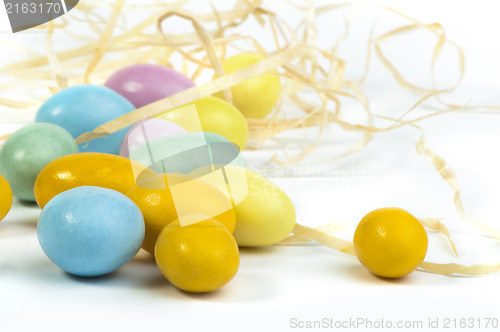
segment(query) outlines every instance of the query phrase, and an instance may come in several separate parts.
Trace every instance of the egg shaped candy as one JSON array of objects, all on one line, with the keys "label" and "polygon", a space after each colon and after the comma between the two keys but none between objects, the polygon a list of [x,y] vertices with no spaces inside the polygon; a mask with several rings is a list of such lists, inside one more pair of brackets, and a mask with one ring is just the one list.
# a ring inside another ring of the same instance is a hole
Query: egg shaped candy
[{"label": "egg shaped candy", "polygon": [[[281,83],[280,78],[275,70],[263,75],[258,75],[245,80],[231,88],[232,97],[234,106],[243,113],[246,118],[264,118],[271,112],[280,96],[281,90]],[[237,55],[230,57],[223,61],[223,67],[226,74],[231,73],[263,60],[260,55],[253,53],[242,53]],[[217,97],[223,98],[222,92],[216,94]]]},{"label": "egg shaped candy", "polygon": [[[296,214],[294,205],[290,199],[283,190],[269,180],[255,172],[238,166],[230,165],[225,167],[225,171],[229,179],[230,195],[231,201],[235,203],[234,208],[236,215],[236,226],[233,234],[239,246],[253,247],[271,245],[279,242],[288,236],[292,231],[296,223]],[[206,166],[189,173],[190,175],[203,181],[204,177],[198,176],[206,174]],[[225,183],[214,183],[220,190],[224,190]]]},{"label": "egg shaped candy", "polygon": [[155,242],[162,229],[171,222],[181,217],[184,223],[185,218],[190,218],[195,215],[200,217],[198,221],[212,218],[218,221],[227,228],[230,233],[234,232],[236,221],[235,212],[228,196],[215,187],[182,174],[169,173],[171,174],[159,174],[138,183],[127,195],[130,199],[136,203],[143,213],[146,229],[144,242],[142,248],[153,254]]},{"label": "egg shaped candy", "polygon": [[81,277],[91,277],[103,275],[114,271],[121,267],[133,258],[139,250],[144,237],[144,224],[142,214],[138,207],[124,195],[113,190],[96,187],[84,186],[65,191],[52,199],[43,209],[38,222],[37,231],[39,243],[47,256],[64,271]]},{"label": "egg shaped candy", "polygon": [[370,271],[377,276],[391,278],[399,278],[407,275],[416,269],[425,258],[428,246],[428,239],[427,234],[423,226],[415,217],[405,210],[398,208],[382,208],[373,211],[364,216],[356,228],[353,240],[353,244],[356,255],[361,263]]},{"label": "egg shaped candy", "polygon": [[11,206],[12,206],[13,196],[10,185],[9,184],[7,180],[0,174],[0,221],[4,219],[10,210]]},{"label": "egg shaped candy", "polygon": [[285,192],[276,185],[264,177],[253,171],[247,170],[248,192],[243,200],[235,206],[237,221],[234,236],[240,246],[262,246],[271,245],[279,242],[288,236],[292,231],[295,226],[296,220],[295,208],[292,202]]},{"label": "egg shaped candy", "polygon": [[140,121],[129,130],[125,136],[121,145],[120,152],[120,156],[128,157],[130,151],[152,140],[162,137],[177,134],[186,133],[187,131],[180,126],[167,120],[154,118]]},{"label": "egg shaped candy", "polygon": [[[195,104],[201,125],[203,131],[215,133],[224,137],[236,145],[243,151],[248,139],[248,126],[245,118],[238,109],[224,100],[210,96],[196,100],[186,105]],[[186,121],[183,117],[188,116],[187,112],[171,112],[169,111],[157,116],[157,118],[167,119],[175,123],[182,123]]]},{"label": "egg shaped candy", "polygon": [[45,167],[40,173],[36,180],[34,187],[34,192],[37,203],[42,208],[55,196],[62,192],[74,188],[84,186],[93,186],[106,188],[115,190],[125,194],[136,185],[136,181],[155,175],[156,173],[147,167],[129,159],[119,156],[102,153],[80,153],[62,157],[54,160]]},{"label": "egg shaped candy", "polygon": [[161,233],[157,240],[154,253],[156,262],[162,273],[173,285],[182,290],[196,293],[213,291],[223,286],[233,279],[239,269],[239,252],[238,245],[229,231],[216,220],[211,219],[183,227],[176,221],[167,226]]},{"label": "egg shaped candy", "polygon": [[24,127],[12,134],[6,141],[0,152],[0,173],[4,175],[11,185],[14,196],[21,200],[28,201],[35,201],[34,190],[35,180],[42,169],[53,160],[65,155],[78,153],[78,148],[72,136],[67,131],[60,127],[49,123],[35,123]]},{"label": "egg shaped candy", "polygon": [[116,72],[105,82],[105,86],[115,91],[130,101],[135,107],[139,108],[194,86],[194,84],[190,79],[174,70],[164,66],[152,64],[136,64],[124,68]]},{"label": "egg shaped candy", "polygon": [[[93,130],[105,123],[121,116],[136,109],[128,100],[112,90],[106,87],[88,84],[70,87],[58,92],[51,97],[41,106],[36,115],[35,121],[52,123],[60,126],[67,130],[75,139],[82,134]],[[120,145],[129,127],[104,137],[95,139],[81,144],[79,146],[81,152],[100,152],[114,154],[119,154]]]}]

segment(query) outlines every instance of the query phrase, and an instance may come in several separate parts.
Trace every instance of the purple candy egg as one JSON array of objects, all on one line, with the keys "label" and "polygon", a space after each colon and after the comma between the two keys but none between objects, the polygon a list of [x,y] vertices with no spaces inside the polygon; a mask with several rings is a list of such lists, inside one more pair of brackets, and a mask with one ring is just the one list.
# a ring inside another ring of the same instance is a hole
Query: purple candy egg
[{"label": "purple candy egg", "polygon": [[120,69],[107,79],[105,86],[115,91],[127,99],[138,108],[175,94],[186,89],[193,87],[194,83],[190,79],[174,70],[164,66],[152,64],[137,64]]},{"label": "purple candy egg", "polygon": [[120,156],[129,157],[130,152],[146,143],[158,138],[176,134],[187,133],[185,129],[178,125],[170,121],[157,118],[153,118],[140,121],[127,132],[122,142],[120,150]]}]

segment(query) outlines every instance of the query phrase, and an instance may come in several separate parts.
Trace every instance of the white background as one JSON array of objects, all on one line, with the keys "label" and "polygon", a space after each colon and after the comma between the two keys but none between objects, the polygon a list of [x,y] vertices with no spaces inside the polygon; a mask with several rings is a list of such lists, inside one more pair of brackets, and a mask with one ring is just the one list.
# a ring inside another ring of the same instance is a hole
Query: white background
[{"label": "white background", "polygon": [[[292,247],[275,247],[241,250],[241,267],[235,279],[222,289],[210,294],[194,295],[179,291],[164,279],[149,255],[142,254],[120,270],[102,278],[86,279],[71,277],[60,270],[45,257],[36,239],[36,223],[39,208],[15,201],[12,211],[0,225],[0,327],[1,331],[42,330],[135,330],[158,329],[168,331],[188,330],[277,331],[290,330],[292,317],[303,321],[327,318],[341,321],[362,318],[378,321],[422,321],[426,331],[429,319],[439,319],[442,331],[445,319],[476,318],[474,331],[478,331],[477,318],[500,318],[497,292],[500,279],[499,274],[479,277],[446,277],[418,271],[401,280],[386,280],[373,276],[353,258],[315,244]],[[429,232],[430,245],[427,260],[442,263],[455,262],[465,264],[500,262],[500,244],[476,230],[460,218],[453,205],[453,192],[426,160],[416,154],[414,144],[419,137],[419,131],[406,127],[398,130],[376,135],[368,147],[355,155],[314,166],[308,165],[299,172],[278,170],[273,181],[285,190],[295,203],[299,222],[306,225],[317,226],[336,221],[352,222],[354,227],[340,235],[350,240],[356,223],[369,211],[383,206],[398,206],[408,210],[418,217],[439,217],[449,227],[459,249],[460,259],[453,258],[446,243],[440,235]],[[499,117],[495,112],[471,111],[442,115],[418,123],[425,130],[428,146],[450,163],[459,178],[465,209],[485,222],[500,229],[498,202],[500,196]],[[500,26],[497,1],[380,1],[425,23],[440,22],[444,27],[448,38],[462,46],[466,55],[466,73],[463,83],[454,93],[444,96],[445,101],[459,104],[500,105],[500,47],[497,42]],[[351,32],[339,54],[348,62],[347,78],[356,79],[363,70],[367,33],[377,15],[375,37],[407,22],[388,12],[366,5],[326,15],[318,21],[320,45],[327,45],[343,31],[345,18],[352,15]],[[373,58],[370,74],[363,88],[375,113],[397,117],[412,106],[420,97],[398,88],[393,77]],[[415,34],[387,46],[393,59],[412,82],[431,87],[427,58],[433,46],[430,36]],[[5,16],[2,12],[0,65],[25,56],[24,52],[9,47],[6,42],[22,44],[43,54],[46,41],[43,34],[26,32],[13,35],[6,31]],[[307,161],[330,159],[360,138],[330,125],[319,149],[309,157]],[[303,132],[285,134],[268,143],[262,150],[245,152],[249,164],[255,168],[272,166],[264,161],[284,148],[284,137],[303,145]],[[0,135],[10,132],[33,120],[34,112],[2,109],[0,113]],[[451,49],[446,48],[437,70],[441,82],[452,82],[456,77],[456,59]],[[266,6],[296,25],[301,14],[283,1],[267,1]],[[353,103],[346,103],[343,108],[347,118],[359,111]],[[430,103],[418,109],[415,115],[423,115],[434,109]],[[193,6],[204,10],[206,2],[194,1]],[[253,33],[248,26],[241,34]],[[0,72],[0,80],[7,80]]]}]

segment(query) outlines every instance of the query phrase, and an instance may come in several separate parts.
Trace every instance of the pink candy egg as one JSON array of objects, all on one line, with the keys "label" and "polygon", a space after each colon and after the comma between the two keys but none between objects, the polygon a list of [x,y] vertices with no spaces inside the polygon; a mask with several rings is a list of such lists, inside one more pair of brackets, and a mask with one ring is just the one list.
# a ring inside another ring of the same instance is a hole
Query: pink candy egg
[{"label": "pink candy egg", "polygon": [[138,108],[175,94],[186,89],[193,87],[194,83],[190,79],[174,70],[164,66],[152,64],[137,64],[120,69],[107,79],[105,86],[115,91],[130,101],[134,106]]},{"label": "pink candy egg", "polygon": [[146,143],[158,138],[176,134],[187,133],[185,129],[171,121],[155,118],[140,121],[127,132],[122,142],[120,150],[120,156],[129,157],[130,152]]}]

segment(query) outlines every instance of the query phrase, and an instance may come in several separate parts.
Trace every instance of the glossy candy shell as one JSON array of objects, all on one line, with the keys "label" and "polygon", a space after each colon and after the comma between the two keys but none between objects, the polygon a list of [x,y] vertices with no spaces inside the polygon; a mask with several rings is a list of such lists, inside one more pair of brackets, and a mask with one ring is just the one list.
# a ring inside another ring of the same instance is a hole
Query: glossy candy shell
[{"label": "glossy candy shell", "polygon": [[43,208],[53,197],[62,192],[70,189],[82,186],[94,186],[113,189],[125,194],[136,185],[136,178],[134,172],[134,168],[137,170],[143,170],[142,176],[144,178],[155,175],[156,173],[142,165],[123,157],[109,154],[99,153],[80,153],[59,158],[47,165],[40,173],[36,180],[34,189],[36,200],[39,206]]}]

